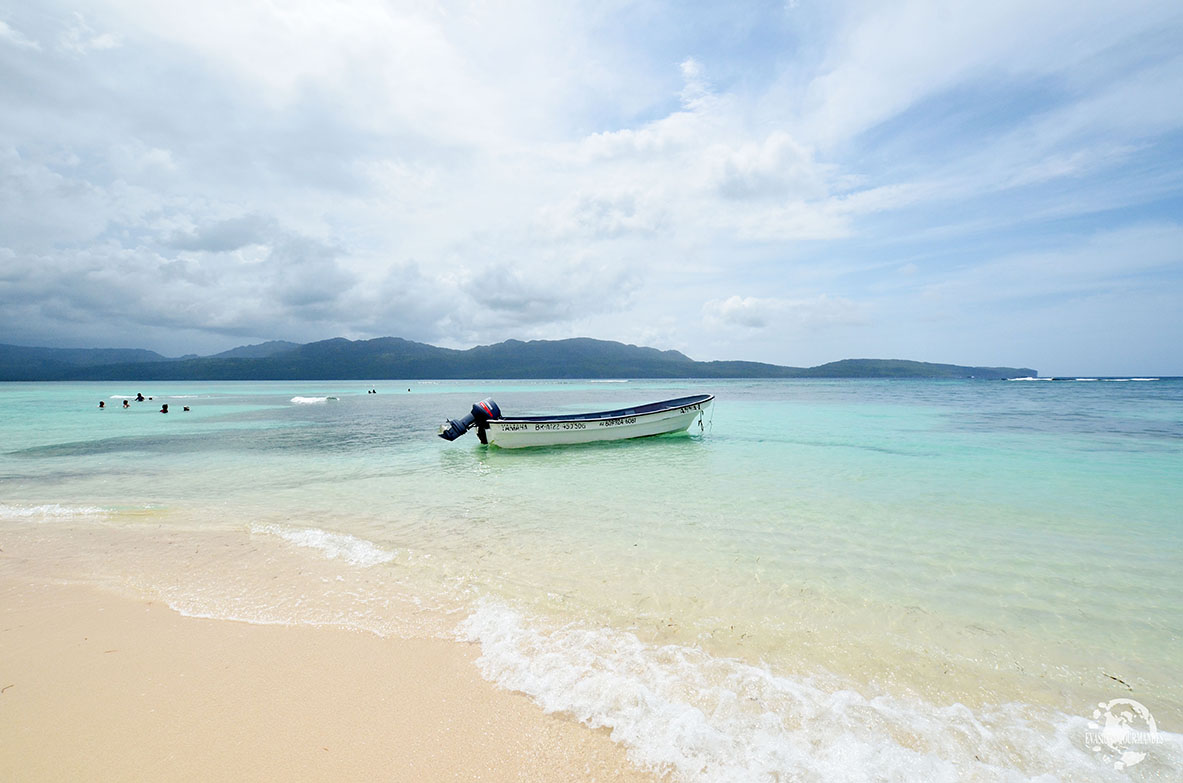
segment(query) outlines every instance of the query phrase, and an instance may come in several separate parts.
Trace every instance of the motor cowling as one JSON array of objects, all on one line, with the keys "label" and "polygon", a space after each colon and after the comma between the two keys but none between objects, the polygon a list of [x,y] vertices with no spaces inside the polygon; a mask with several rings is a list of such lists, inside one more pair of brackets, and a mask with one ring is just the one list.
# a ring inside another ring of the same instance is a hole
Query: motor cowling
[{"label": "motor cowling", "polygon": [[439,437],[452,441],[459,437],[475,426],[478,430],[478,436],[482,443],[486,442],[485,436],[486,422],[491,419],[498,419],[502,417],[499,408],[492,398],[487,398],[474,404],[470,412],[461,418],[447,420],[440,428]]}]

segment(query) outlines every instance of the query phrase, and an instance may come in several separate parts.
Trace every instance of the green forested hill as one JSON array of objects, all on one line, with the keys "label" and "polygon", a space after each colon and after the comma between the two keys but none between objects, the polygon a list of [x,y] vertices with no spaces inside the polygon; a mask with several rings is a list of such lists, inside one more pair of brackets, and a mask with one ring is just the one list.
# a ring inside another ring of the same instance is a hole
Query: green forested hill
[{"label": "green forested hill", "polygon": [[0,345],[0,380],[265,380],[308,379],[677,378],[968,378],[999,378],[1037,375],[1031,368],[973,367],[899,360],[849,359],[807,368],[738,361],[697,362],[678,352],[585,338],[525,342],[514,340],[463,350],[448,349],[392,337],[355,341],[339,338],[300,345],[276,341],[255,346],[245,346],[213,356],[170,359],[148,351],[112,349],[50,349]]}]

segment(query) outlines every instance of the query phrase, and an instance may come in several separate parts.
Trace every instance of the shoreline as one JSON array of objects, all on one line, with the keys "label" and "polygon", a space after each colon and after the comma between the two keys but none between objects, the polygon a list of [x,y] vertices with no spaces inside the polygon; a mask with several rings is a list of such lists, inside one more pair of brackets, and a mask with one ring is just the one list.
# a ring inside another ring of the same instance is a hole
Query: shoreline
[{"label": "shoreline", "polygon": [[371,780],[384,779],[526,781],[596,780],[651,782],[659,778],[633,766],[604,730],[592,730],[560,715],[549,715],[523,695],[502,690],[482,679],[474,663],[477,647],[447,640],[388,638],[337,627],[266,625],[182,616],[161,602],[124,597],[98,587],[7,576],[0,583],[0,780],[76,780]]},{"label": "shoreline", "polygon": [[[0,548],[0,780],[205,780],[215,775],[245,780],[610,780],[711,779],[736,772],[800,772],[803,779],[831,779],[833,748],[852,743],[884,755],[896,771],[923,769],[938,777],[964,765],[1001,780],[1056,771],[1063,780],[1094,780],[1099,765],[1080,744],[1089,710],[1040,705],[1029,691],[1022,700],[975,702],[953,691],[949,670],[932,679],[948,695],[930,700],[907,688],[899,668],[894,693],[872,680],[851,683],[783,674],[733,657],[605,626],[572,634],[506,605],[423,600],[424,592],[394,576],[401,566],[371,569],[400,548],[309,527],[192,529],[139,518],[94,523],[80,506],[81,520],[69,514],[12,522]],[[1178,767],[1180,737],[1163,735],[1170,742],[1145,769]],[[1172,709],[1154,700],[1148,705],[1168,733],[1174,727]],[[633,767],[628,758],[666,773],[665,777]],[[722,736],[734,743],[719,751],[710,738]],[[781,723],[773,734],[760,734],[770,719]]]}]

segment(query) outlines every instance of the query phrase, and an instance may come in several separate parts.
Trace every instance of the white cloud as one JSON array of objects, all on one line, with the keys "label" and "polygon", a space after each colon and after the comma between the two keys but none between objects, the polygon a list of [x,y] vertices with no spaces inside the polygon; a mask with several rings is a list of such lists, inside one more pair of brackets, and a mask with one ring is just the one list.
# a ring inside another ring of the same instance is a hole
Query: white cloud
[{"label": "white cloud", "polygon": [[624,191],[601,193],[577,193],[557,204],[541,206],[537,220],[538,230],[556,238],[573,238],[596,239],[613,238],[632,233],[648,234],[657,230],[664,221],[664,208],[642,193]]},{"label": "white cloud", "polygon": [[873,4],[848,15],[849,21],[836,35],[824,67],[808,86],[806,122],[810,137],[822,145],[835,145],[940,91],[969,79],[1004,79],[1018,76],[1067,75],[1074,66],[1139,34],[1177,21],[1177,8],[1170,2],[1147,3],[1131,14],[1128,4],[1113,2],[1092,3],[1087,9],[1067,0],[1033,3],[1016,0],[982,3],[972,1],[906,0],[897,3]]},{"label": "white cloud", "polygon": [[740,199],[781,198],[814,199],[827,196],[827,187],[824,181],[823,169],[814,162],[812,153],[782,129],[771,133],[761,141],[730,148],[721,146],[706,151],[713,157],[712,165],[717,189],[723,197]]},{"label": "white cloud", "polygon": [[680,64],[680,70],[684,80],[684,84],[681,94],[682,103],[685,107],[692,110],[703,105],[713,97],[713,91],[710,83],[706,78],[703,66],[693,58],[688,58]]},{"label": "white cloud", "polygon": [[112,33],[98,33],[90,26],[82,14],[77,12],[73,14],[71,24],[61,36],[60,45],[63,49],[78,54],[85,55],[91,52],[118,48],[121,44],[120,37]]},{"label": "white cloud", "polygon": [[101,231],[113,210],[110,195],[87,180],[68,172],[62,173],[37,161],[30,160],[14,147],[0,147],[0,236],[5,244],[12,248],[46,245],[53,243],[86,240]]},{"label": "white cloud", "polygon": [[830,181],[836,177],[833,167],[817,163],[811,151],[783,129],[768,131],[751,126],[744,120],[745,108],[734,96],[713,93],[702,65],[690,59],[681,65],[684,82],[679,109],[639,126],[587,136],[570,155],[571,164],[598,178],[617,177],[636,185],[644,183],[637,203],[646,206],[645,225],[656,226],[653,216],[660,212],[660,224],[671,233],[704,237],[721,236],[747,241],[786,241],[841,237],[849,234],[848,208],[830,199]]},{"label": "white cloud", "polygon": [[351,123],[380,133],[401,125],[439,142],[475,143],[496,130],[501,120],[496,92],[447,34],[450,21],[440,7],[412,4],[392,4],[371,0],[327,5],[307,2],[258,4],[216,0],[204,3],[163,5],[145,0],[114,0],[109,4],[120,12],[122,24],[137,29],[137,35],[165,42],[199,57],[211,75],[217,75],[277,110],[297,105],[313,94],[347,112]]},{"label": "white cloud", "polygon": [[763,242],[779,242],[838,239],[851,235],[851,224],[848,216],[834,201],[811,203],[796,200],[785,205],[745,213],[737,217],[737,235],[740,239]]},{"label": "white cloud", "polygon": [[944,279],[927,285],[922,292],[928,301],[964,305],[997,302],[1024,302],[1038,298],[1079,298],[1116,290],[1154,292],[1160,285],[1149,274],[1183,268],[1183,226],[1173,223],[1149,223],[1095,233],[1054,250],[1008,254],[946,273]]},{"label": "white cloud", "polygon": [[[905,306],[922,287],[948,311],[961,296],[983,308],[1039,290],[1081,290],[1081,296],[1165,276],[1119,249],[1123,237],[1157,258],[1176,236],[1151,230],[1183,186],[1174,144],[1183,61],[1172,46],[1181,25],[1172,3],[1073,5],[1063,2],[840,4],[783,13],[783,28],[712,28],[694,8],[668,5],[515,3],[314,2],[162,4],[145,0],[45,0],[34,13],[17,4],[0,15],[0,264],[9,281],[0,290],[0,312],[19,313],[0,327],[119,336],[126,345],[152,334],[179,341],[234,333],[235,339],[397,335],[454,344],[585,333],[637,342],[645,334],[679,347],[774,361],[794,361],[774,332],[810,333],[794,350],[867,354],[851,341],[874,336],[857,326]],[[1072,219],[1088,214],[1095,247],[1089,251]],[[913,345],[935,340],[905,312]],[[1083,271],[1075,278],[1050,271],[1072,263]]]},{"label": "white cloud", "polygon": [[790,329],[794,331],[805,329],[813,330],[836,326],[865,325],[869,320],[869,306],[840,297],[831,297],[823,294],[811,298],[793,299],[766,297],[747,297],[734,295],[725,299],[708,301],[703,307],[704,319],[709,327],[738,327],[757,330],[775,329],[780,330]]},{"label": "white cloud", "polygon": [[0,19],[0,41],[6,42],[18,48],[37,50],[41,48],[39,43],[26,37],[20,32],[9,25],[4,20]]}]

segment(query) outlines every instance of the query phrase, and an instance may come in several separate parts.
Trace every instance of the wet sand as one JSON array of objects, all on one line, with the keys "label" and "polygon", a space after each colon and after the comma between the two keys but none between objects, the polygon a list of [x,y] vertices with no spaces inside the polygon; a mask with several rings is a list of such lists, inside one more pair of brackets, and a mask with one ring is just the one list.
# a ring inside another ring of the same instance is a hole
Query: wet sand
[{"label": "wet sand", "polygon": [[634,768],[605,732],[590,730],[563,716],[547,715],[522,695],[501,691],[481,679],[474,664],[477,648],[443,640],[393,639],[338,628],[270,626],[183,617],[161,603],[130,599],[89,586],[51,584],[3,576],[0,587],[0,781],[122,780],[465,781],[651,781],[657,778]]}]

